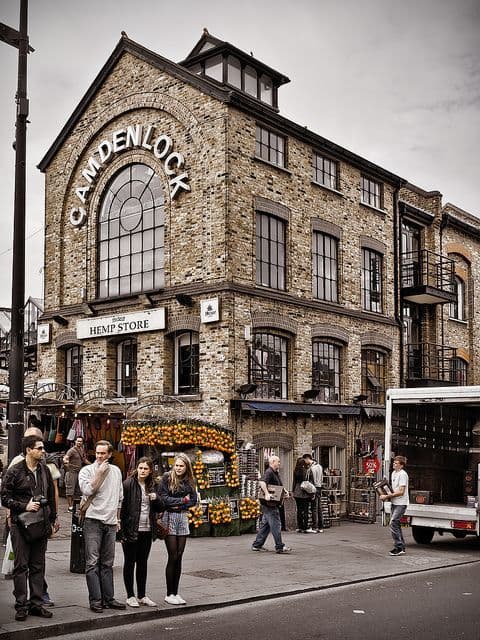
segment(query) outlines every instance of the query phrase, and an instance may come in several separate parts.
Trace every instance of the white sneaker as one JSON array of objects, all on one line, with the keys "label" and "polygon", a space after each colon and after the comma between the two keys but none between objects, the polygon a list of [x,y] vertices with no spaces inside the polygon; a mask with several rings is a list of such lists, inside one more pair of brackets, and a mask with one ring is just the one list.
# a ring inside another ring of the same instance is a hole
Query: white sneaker
[{"label": "white sneaker", "polygon": [[312,528],[310,528],[305,532],[310,533],[314,533],[314,534],[318,533],[318,531]]},{"label": "white sneaker", "polygon": [[146,596],[139,600],[139,604],[142,605],[143,605],[150,607],[154,607],[158,604],[153,601],[147,596]]},{"label": "white sneaker", "polygon": [[181,603],[177,600],[177,596],[173,595],[167,595],[164,599],[166,603],[173,605],[177,605]]},{"label": "white sneaker", "polygon": [[136,597],[134,596],[133,596],[126,599],[126,604],[130,607],[139,607],[140,605]]},{"label": "white sneaker", "polygon": [[177,599],[177,603],[181,605],[185,605],[186,603],[186,601],[178,594],[177,593],[174,597]]}]

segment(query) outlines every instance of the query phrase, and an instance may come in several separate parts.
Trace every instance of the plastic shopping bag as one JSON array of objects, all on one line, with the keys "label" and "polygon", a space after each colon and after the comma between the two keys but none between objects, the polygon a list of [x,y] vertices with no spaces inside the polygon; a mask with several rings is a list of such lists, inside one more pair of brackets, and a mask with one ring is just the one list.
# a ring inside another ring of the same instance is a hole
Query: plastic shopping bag
[{"label": "plastic shopping bag", "polygon": [[6,545],[5,554],[3,560],[2,569],[2,573],[7,576],[13,572],[14,564],[14,557],[12,544],[11,539],[11,534],[9,534],[7,538]]}]

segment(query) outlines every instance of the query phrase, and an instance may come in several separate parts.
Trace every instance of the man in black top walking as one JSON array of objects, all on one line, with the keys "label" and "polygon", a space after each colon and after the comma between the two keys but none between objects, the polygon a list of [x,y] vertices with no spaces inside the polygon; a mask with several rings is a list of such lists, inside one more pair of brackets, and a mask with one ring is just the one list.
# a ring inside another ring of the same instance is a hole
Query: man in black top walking
[{"label": "man in black top walking", "polygon": [[262,516],[262,522],[252,547],[252,551],[267,551],[263,545],[270,532],[275,540],[275,549],[276,553],[288,553],[293,550],[283,544],[281,533],[281,521],[279,511],[279,507],[277,503],[272,503],[272,497],[268,490],[268,485],[282,486],[283,484],[279,475],[280,460],[278,456],[271,456],[269,459],[269,466],[262,477],[259,481],[259,485],[264,495],[260,500]]}]

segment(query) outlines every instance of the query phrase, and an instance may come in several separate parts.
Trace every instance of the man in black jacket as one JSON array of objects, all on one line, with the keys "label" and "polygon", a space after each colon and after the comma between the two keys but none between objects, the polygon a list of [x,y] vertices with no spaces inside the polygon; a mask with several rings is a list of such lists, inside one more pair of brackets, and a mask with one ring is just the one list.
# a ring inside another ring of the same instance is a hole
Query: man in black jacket
[{"label": "man in black jacket", "polygon": [[269,466],[260,480],[259,484],[264,496],[260,498],[262,517],[261,525],[257,534],[256,538],[251,547],[252,551],[266,551],[268,550],[263,546],[270,532],[275,540],[275,549],[276,553],[289,553],[293,550],[286,546],[282,540],[281,531],[281,522],[278,504],[271,501],[273,497],[268,490],[269,485],[283,486],[279,475],[280,461],[279,457],[274,455],[269,458]]},{"label": "man in black jacket", "polygon": [[[22,451],[25,458],[7,470],[2,486],[1,494],[2,504],[10,510],[11,520],[11,535],[14,554],[14,566],[13,577],[16,614],[14,619],[24,621],[28,614],[48,618],[53,614],[42,606],[42,602],[45,568],[45,559],[48,535],[51,531],[57,516],[53,481],[51,475],[41,462],[44,452],[43,441],[37,436],[27,436],[22,439]],[[26,541],[18,522],[18,516],[25,512],[34,512],[44,508],[46,520],[45,536],[31,543]],[[31,597],[27,599],[27,579]]]}]

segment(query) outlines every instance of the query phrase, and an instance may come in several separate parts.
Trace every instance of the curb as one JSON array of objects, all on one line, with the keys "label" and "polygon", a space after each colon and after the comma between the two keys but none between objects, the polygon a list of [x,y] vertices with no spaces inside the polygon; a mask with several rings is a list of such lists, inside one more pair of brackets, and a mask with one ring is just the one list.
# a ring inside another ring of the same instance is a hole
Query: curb
[{"label": "curb", "polygon": [[267,594],[228,601],[223,601],[194,605],[187,605],[180,608],[159,610],[149,610],[137,612],[116,613],[101,617],[67,622],[61,622],[33,628],[29,628],[0,632],[0,640],[36,640],[98,629],[104,629],[157,619],[161,619],[235,606],[243,605],[258,601],[262,601],[298,595],[335,588],[339,588],[352,585],[369,583],[399,577],[399,576],[438,571],[453,567],[475,564],[480,564],[480,560],[471,560],[429,568],[415,569],[378,576],[331,583],[327,585],[302,588],[275,594]]}]

